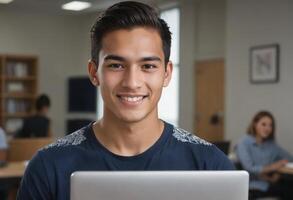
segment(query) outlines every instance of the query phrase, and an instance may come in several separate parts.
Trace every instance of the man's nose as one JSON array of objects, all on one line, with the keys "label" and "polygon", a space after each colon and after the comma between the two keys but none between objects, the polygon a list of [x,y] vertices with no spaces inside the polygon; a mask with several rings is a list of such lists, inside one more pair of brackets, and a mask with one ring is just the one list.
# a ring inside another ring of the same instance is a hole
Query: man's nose
[{"label": "man's nose", "polygon": [[131,67],[127,68],[124,74],[122,85],[123,87],[131,89],[136,89],[141,87],[143,78],[142,77],[142,72],[136,67]]}]

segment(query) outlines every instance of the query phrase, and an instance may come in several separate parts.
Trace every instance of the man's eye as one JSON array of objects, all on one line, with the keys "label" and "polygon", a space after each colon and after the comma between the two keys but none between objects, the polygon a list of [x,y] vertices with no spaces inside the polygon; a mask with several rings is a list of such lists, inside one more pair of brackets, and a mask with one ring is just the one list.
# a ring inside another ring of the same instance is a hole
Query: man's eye
[{"label": "man's eye", "polygon": [[118,69],[122,69],[123,67],[123,65],[122,64],[114,63],[113,64],[109,64],[108,66],[109,68]]},{"label": "man's eye", "polygon": [[150,64],[144,64],[142,68],[146,70],[152,70],[157,68],[156,65]]}]

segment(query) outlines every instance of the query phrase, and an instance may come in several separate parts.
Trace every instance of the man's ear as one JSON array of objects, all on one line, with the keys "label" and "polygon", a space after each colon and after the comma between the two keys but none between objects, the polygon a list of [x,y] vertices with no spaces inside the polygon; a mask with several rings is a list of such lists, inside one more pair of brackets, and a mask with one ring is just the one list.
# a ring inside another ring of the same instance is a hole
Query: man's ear
[{"label": "man's ear", "polygon": [[164,81],[163,86],[166,87],[167,87],[170,81],[172,76],[173,66],[173,65],[171,61],[169,61],[166,66],[165,70]]},{"label": "man's ear", "polygon": [[99,86],[99,82],[97,74],[98,67],[97,67],[95,62],[93,60],[89,60],[88,65],[88,72],[90,80],[94,86]]}]

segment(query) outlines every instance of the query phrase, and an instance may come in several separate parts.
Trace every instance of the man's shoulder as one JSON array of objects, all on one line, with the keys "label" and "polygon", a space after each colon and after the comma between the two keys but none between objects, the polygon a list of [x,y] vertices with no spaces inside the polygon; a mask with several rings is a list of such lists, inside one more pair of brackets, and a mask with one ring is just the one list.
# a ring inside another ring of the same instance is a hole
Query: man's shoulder
[{"label": "man's shoulder", "polygon": [[88,127],[84,127],[62,138],[57,139],[56,141],[48,145],[41,150],[45,150],[58,149],[66,147],[68,148],[78,146],[85,142],[87,140],[87,136],[86,136],[88,129]]},{"label": "man's shoulder", "polygon": [[173,132],[172,134],[173,136],[178,142],[190,144],[194,144],[202,146],[212,146],[212,144],[201,138],[192,133],[181,128],[177,127],[174,126]]},{"label": "man's shoulder", "polygon": [[192,133],[181,128],[175,127],[174,126],[173,132],[172,134],[178,144],[178,145],[183,146],[184,151],[182,152],[191,152],[192,154],[197,160],[199,167],[199,169],[208,170],[223,170],[232,169],[234,168],[231,163],[222,151],[221,151],[213,144],[199,137]]}]

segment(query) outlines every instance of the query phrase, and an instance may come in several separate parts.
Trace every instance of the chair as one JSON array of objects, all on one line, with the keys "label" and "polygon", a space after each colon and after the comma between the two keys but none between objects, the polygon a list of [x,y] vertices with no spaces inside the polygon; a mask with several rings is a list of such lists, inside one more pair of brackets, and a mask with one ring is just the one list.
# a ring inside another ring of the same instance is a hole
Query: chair
[{"label": "chair", "polygon": [[249,193],[249,200],[279,200],[279,198],[277,196],[269,194],[266,194],[257,190],[251,190],[250,188]]},{"label": "chair", "polygon": [[31,138],[17,139],[13,139],[9,142],[9,146],[7,154],[7,160],[10,161],[21,161],[30,160],[37,151],[41,148],[53,142],[54,140],[55,139],[48,137],[50,138],[45,137],[47,138]]},{"label": "chair", "polygon": [[228,141],[214,141],[216,142],[211,142],[216,146],[223,152],[227,155],[228,155],[230,146],[230,143],[232,142]]}]

